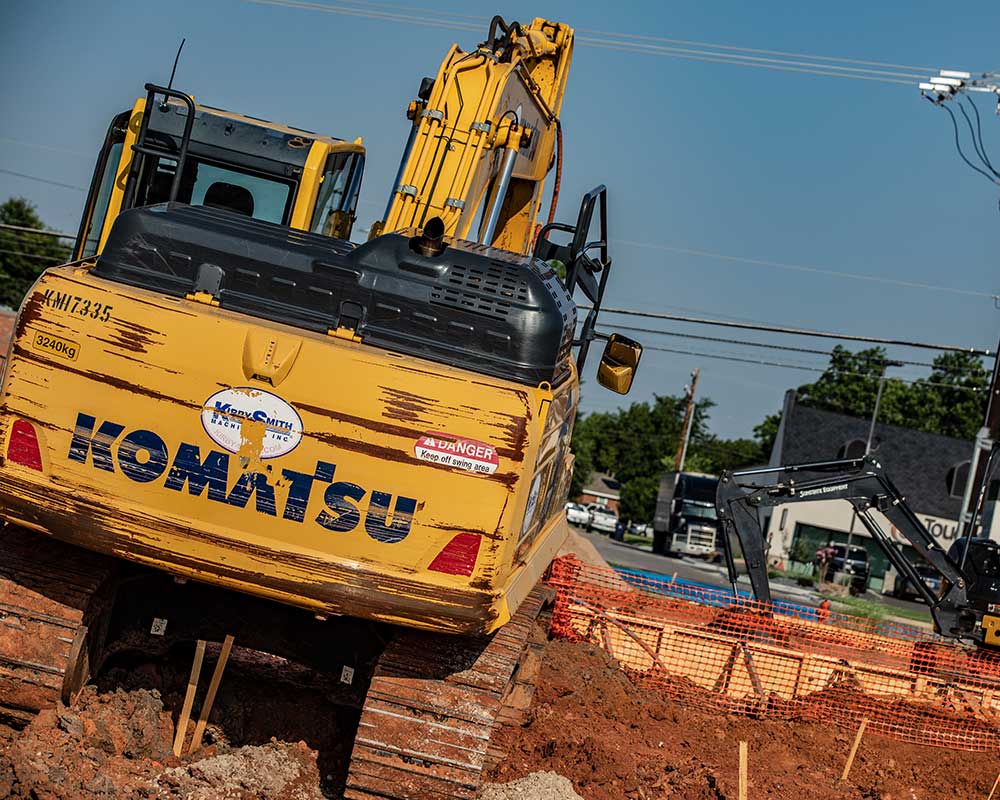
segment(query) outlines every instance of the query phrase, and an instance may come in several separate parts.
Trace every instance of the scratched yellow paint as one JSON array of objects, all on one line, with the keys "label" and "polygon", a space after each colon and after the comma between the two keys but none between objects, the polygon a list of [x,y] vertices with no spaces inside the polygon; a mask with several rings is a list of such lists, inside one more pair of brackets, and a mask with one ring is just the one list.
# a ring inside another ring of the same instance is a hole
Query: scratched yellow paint
[{"label": "scratched yellow paint", "polygon": [[[82,265],[51,269],[35,287],[22,308],[0,403],[0,515],[65,540],[216,584],[314,609],[448,631],[491,631],[505,622],[539,577],[566,534],[563,508],[571,464],[568,443],[578,393],[575,375],[558,388],[524,386],[335,337],[303,331],[183,299],[170,298],[96,278]],[[415,443],[428,434],[475,442],[481,453],[496,452],[495,472],[481,473],[417,459]],[[453,575],[427,569],[442,549],[459,533],[478,534],[481,542],[472,575]],[[36,471],[6,458],[13,420],[31,421],[41,441],[44,471]],[[202,422],[207,400],[221,392],[234,406],[207,417],[240,432],[237,447],[227,451]],[[37,332],[80,343],[74,362],[30,347]],[[266,400],[280,411],[255,422],[238,416]],[[301,419],[301,432],[284,427],[283,402]],[[267,449],[286,448],[299,437],[291,452],[266,458]],[[271,383],[249,374],[257,366],[272,375]],[[285,361],[268,361],[267,345]],[[204,480],[198,493],[191,474]]]}]

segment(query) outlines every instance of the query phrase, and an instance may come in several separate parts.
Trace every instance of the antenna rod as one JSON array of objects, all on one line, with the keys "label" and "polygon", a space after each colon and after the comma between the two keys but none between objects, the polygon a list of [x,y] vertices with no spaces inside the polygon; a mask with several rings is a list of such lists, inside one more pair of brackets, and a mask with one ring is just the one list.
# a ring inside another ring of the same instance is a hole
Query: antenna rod
[{"label": "antenna rod", "polygon": [[171,90],[180,55],[186,41],[186,38],[182,38],[182,40],[176,54],[167,88]]}]

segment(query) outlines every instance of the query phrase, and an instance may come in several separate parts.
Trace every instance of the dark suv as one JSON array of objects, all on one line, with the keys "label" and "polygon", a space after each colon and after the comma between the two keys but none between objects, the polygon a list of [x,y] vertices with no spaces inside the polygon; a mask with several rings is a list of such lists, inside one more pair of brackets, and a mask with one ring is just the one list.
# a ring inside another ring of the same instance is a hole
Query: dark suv
[{"label": "dark suv", "polygon": [[[923,564],[913,564],[914,569],[927,587],[935,596],[939,595],[942,585],[941,576],[935,567]],[[894,597],[906,599],[922,599],[916,588],[905,575],[897,573],[894,580],[891,593]]]},{"label": "dark suv", "polygon": [[867,551],[864,547],[856,546],[851,546],[848,554],[848,547],[844,544],[834,544],[830,546],[833,552],[827,571],[827,579],[832,581],[839,572],[848,576],[848,585],[852,594],[862,594],[867,590],[870,576],[870,565]]}]

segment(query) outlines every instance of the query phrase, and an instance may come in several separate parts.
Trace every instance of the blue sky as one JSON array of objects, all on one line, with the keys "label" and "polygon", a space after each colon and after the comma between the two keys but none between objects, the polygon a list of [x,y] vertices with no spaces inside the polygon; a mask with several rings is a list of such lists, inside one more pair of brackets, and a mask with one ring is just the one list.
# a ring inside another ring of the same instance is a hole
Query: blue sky
[{"label": "blue sky", "polygon": [[[995,263],[1000,223],[997,188],[961,164],[955,152],[949,120],[912,86],[789,73],[581,46],[576,51],[562,114],[567,148],[560,217],[574,218],[577,196],[600,181],[609,186],[615,272],[606,303],[615,306],[994,348],[1000,315],[990,298],[922,288],[911,288],[679,252],[698,251],[999,294]],[[587,29],[939,68],[994,70],[1000,8],[986,5],[943,19],[941,3],[905,2],[547,2],[543,3],[428,0],[417,5],[428,26],[235,0],[175,0],[171,3],[5,1],[0,9],[0,168],[85,187],[109,118],[132,103],[145,81],[166,81],[179,39],[188,38],[175,83],[201,102],[346,138],[362,136],[369,151],[358,224],[368,225],[383,209],[408,127],[402,112],[424,75],[433,75],[452,41],[473,48],[494,12],[521,21],[541,15]],[[648,350],[632,394],[623,401],[586,376],[584,409],[595,410],[682,390],[693,367],[700,367],[699,392],[716,400],[711,425],[722,436],[746,436],[764,415],[778,409],[785,389],[812,379],[817,373]],[[53,228],[75,232],[84,193],[0,173],[0,199],[15,193],[30,199]],[[670,348],[821,367],[822,357],[644,334],[643,342]],[[663,329],[824,349],[833,342],[726,331],[674,323],[656,323]],[[986,141],[1000,161],[1000,124],[993,104],[979,96]],[[448,27],[471,17],[483,20],[481,34]],[[929,362],[932,352],[897,349],[896,358]],[[913,379],[927,370],[906,366],[894,374]]]}]

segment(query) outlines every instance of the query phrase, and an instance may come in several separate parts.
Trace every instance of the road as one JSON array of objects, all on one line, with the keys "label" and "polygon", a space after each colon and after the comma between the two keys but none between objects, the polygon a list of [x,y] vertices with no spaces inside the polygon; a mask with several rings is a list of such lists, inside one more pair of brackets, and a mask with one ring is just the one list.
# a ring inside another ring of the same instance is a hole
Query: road
[{"label": "road", "polygon": [[[629,569],[659,574],[669,578],[676,573],[677,578],[720,588],[731,588],[724,567],[696,559],[660,556],[640,547],[611,540],[608,536],[596,533],[589,533],[583,529],[573,526],[574,530],[593,544],[603,558],[611,564]],[[788,587],[772,581],[772,594],[777,598],[806,605],[817,606],[823,598],[813,590],[796,586]],[[883,603],[890,606],[921,612],[928,611],[924,604],[895,598],[876,592],[869,591],[863,599]],[[749,591],[749,580],[743,574],[739,582],[739,588]]]}]

